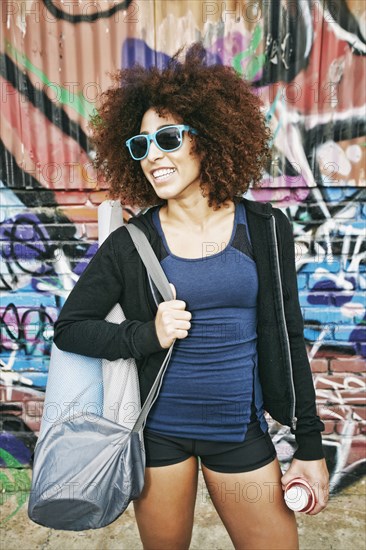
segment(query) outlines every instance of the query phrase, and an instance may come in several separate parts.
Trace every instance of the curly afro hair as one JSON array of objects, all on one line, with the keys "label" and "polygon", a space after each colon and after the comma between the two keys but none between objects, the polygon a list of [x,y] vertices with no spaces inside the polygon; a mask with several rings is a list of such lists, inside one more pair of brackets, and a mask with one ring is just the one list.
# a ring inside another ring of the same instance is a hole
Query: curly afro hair
[{"label": "curly afro hair", "polygon": [[216,210],[228,200],[238,200],[252,184],[253,188],[259,185],[263,169],[270,160],[270,149],[269,142],[271,135],[262,112],[260,99],[251,92],[250,84],[237,74],[233,68],[219,64],[207,65],[206,52],[201,43],[194,43],[186,53],[184,63],[178,59],[183,48],[179,49],[163,69],[153,67],[146,69],[139,65],[114,72],[111,76],[116,85],[101,94],[98,112],[90,119],[91,140],[96,150],[95,165],[102,173],[110,187],[109,196],[131,206],[146,207],[167,202],[157,196],[153,188],[144,175],[139,162],[132,159],[124,143],[128,138],[140,132],[140,123],[145,112],[153,107],[159,115],[170,114],[179,121],[196,129],[200,135],[194,137],[193,150],[201,159],[200,185],[203,196],[208,198],[208,205]]}]

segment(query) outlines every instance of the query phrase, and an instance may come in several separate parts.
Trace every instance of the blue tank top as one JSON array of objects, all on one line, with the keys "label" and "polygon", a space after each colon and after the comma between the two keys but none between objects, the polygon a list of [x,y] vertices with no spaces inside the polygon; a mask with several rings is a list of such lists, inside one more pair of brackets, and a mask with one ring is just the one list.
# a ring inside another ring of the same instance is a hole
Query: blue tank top
[{"label": "blue tank top", "polygon": [[252,402],[263,432],[268,429],[263,410],[263,398],[258,375],[257,358],[257,314],[256,307],[258,288],[257,268],[253,257],[244,204],[240,203],[235,206],[234,226],[230,240],[225,248],[214,254],[195,259],[182,258],[171,253],[161,226],[159,214],[160,206],[154,207],[152,214],[153,222],[162,240],[164,254],[161,264],[168,279],[176,288],[177,298],[186,301],[186,310],[192,313],[191,327],[186,338],[176,340],[171,359],[164,377],[160,393],[147,418],[146,428],[172,436],[215,441],[240,442],[244,440],[251,413]]}]

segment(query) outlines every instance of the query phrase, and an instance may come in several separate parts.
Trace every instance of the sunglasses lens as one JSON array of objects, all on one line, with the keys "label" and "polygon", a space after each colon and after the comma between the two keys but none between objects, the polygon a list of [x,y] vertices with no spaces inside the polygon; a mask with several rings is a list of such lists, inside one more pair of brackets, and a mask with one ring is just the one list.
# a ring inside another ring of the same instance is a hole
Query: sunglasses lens
[{"label": "sunglasses lens", "polygon": [[132,154],[135,159],[139,159],[144,157],[146,153],[148,144],[148,139],[142,136],[137,136],[139,137],[135,137],[130,143],[130,146]]},{"label": "sunglasses lens", "polygon": [[176,149],[180,146],[182,142],[180,133],[177,128],[164,128],[158,131],[156,135],[156,139],[158,144],[162,149],[166,151],[170,151]]},{"label": "sunglasses lens", "polygon": [[[182,144],[182,135],[179,129],[174,127],[170,127],[166,128],[162,128],[155,133],[156,142],[159,148],[164,151],[173,151],[179,148]],[[134,159],[137,160],[143,159],[146,155],[149,147],[149,142],[150,136],[139,135],[131,139],[129,145],[131,153]]]}]

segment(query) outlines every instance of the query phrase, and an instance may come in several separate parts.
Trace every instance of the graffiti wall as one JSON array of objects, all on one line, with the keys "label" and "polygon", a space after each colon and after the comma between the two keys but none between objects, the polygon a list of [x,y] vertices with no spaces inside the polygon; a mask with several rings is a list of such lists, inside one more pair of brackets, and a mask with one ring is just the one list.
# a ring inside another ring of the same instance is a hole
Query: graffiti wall
[{"label": "graffiti wall", "polygon": [[[28,466],[38,432],[53,333],[53,324],[68,294],[97,248],[97,207],[107,196],[106,185],[93,168],[94,153],[88,138],[88,121],[100,93],[110,85],[109,71],[136,63],[163,66],[178,47],[201,39],[213,62],[230,65],[252,83],[253,91],[260,96],[273,130],[273,161],[260,190],[247,192],[248,199],[271,202],[290,218],[295,236],[299,292],[305,323],[305,338],[314,376],[319,413],[326,426],[324,443],[334,491],[361,475],[364,465],[364,434],[366,430],[365,387],[365,322],[366,318],[365,225],[365,159],[366,155],[365,106],[366,5],[362,0],[234,1],[106,0],[6,0],[1,3],[2,32],[0,65],[1,123],[1,205],[0,212],[1,260],[1,388],[1,465]],[[288,461],[295,441],[287,429],[272,423],[271,430],[282,462]],[[138,212],[132,205],[124,205],[124,219]]]}]

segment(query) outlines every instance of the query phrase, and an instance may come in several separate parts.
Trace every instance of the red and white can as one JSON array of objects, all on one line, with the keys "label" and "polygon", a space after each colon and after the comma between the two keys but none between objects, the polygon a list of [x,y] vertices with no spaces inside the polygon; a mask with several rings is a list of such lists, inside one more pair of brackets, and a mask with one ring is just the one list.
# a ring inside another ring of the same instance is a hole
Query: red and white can
[{"label": "red and white can", "polygon": [[315,493],[311,486],[305,479],[299,478],[295,478],[287,484],[285,489],[284,498],[287,505],[291,510],[298,512],[302,512],[306,513],[311,512],[314,508],[316,504],[316,500]]}]

